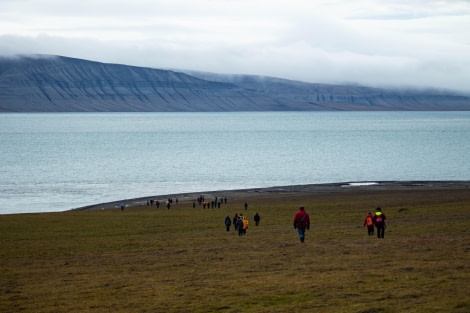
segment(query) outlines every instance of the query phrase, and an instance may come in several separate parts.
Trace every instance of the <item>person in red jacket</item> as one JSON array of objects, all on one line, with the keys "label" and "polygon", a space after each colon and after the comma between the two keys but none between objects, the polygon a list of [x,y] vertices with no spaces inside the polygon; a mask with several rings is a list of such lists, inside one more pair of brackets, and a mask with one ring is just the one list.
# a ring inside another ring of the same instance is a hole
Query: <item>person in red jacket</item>
[{"label": "person in red jacket", "polygon": [[364,227],[368,226],[367,227],[368,233],[369,236],[374,235],[374,224],[373,220],[374,216],[371,212],[369,212],[364,221]]},{"label": "person in red jacket", "polygon": [[299,211],[295,214],[293,223],[294,229],[297,229],[301,243],[304,243],[305,235],[305,229],[309,230],[310,226],[310,219],[308,214],[305,210],[303,206],[300,206]]}]

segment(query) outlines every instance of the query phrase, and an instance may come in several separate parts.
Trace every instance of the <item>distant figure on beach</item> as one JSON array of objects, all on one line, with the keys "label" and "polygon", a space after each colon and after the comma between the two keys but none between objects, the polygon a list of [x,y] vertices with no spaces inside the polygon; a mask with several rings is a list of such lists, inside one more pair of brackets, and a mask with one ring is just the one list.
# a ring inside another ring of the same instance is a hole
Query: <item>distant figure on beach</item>
[{"label": "distant figure on beach", "polygon": [[301,243],[304,243],[305,237],[305,229],[309,230],[310,226],[310,219],[308,213],[305,211],[304,206],[301,205],[295,215],[293,223],[294,229],[297,229]]},{"label": "distant figure on beach", "polygon": [[120,207],[121,207],[121,211],[123,211],[125,206],[123,203],[122,203]]},{"label": "distant figure on beach", "polygon": [[368,235],[370,236],[374,235],[374,221],[373,223],[374,215],[370,212],[369,212],[364,221],[364,227],[368,226],[367,227]]},{"label": "distant figure on beach", "polygon": [[256,213],[254,217],[255,225],[258,226],[260,221],[260,217],[258,213]]},{"label": "distant figure on beach", "polygon": [[227,232],[230,231],[230,227],[232,222],[231,223],[231,218],[228,216],[226,216],[225,220],[226,230]]},{"label": "distant figure on beach", "polygon": [[377,237],[380,238],[384,238],[384,234],[386,226],[385,222],[386,218],[386,215],[383,213],[381,208],[377,206],[376,211],[376,212],[373,219],[375,225],[377,229]]},{"label": "distant figure on beach", "polygon": [[244,204],[245,211],[246,210],[247,210],[248,205],[246,201]]}]

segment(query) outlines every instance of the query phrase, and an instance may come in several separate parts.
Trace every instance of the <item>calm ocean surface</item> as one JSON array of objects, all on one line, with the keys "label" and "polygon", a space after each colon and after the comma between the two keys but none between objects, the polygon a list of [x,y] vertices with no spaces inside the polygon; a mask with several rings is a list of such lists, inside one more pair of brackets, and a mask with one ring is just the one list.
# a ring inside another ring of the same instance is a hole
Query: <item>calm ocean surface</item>
[{"label": "calm ocean surface", "polygon": [[14,213],[62,211],[91,204],[145,196],[229,189],[354,181],[401,180],[470,180],[470,112],[244,112],[240,113],[84,113],[0,114],[0,214]]}]

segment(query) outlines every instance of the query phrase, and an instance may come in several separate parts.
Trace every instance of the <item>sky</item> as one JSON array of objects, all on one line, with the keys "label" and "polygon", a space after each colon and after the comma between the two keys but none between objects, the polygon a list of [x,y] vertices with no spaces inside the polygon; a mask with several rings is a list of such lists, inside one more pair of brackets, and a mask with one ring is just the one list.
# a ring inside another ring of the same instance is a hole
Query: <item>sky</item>
[{"label": "sky", "polygon": [[470,94],[470,0],[437,1],[431,0],[318,0],[291,0],[287,1],[265,0],[135,0],[129,1],[109,0],[0,0],[0,56],[10,56],[20,54],[44,54],[59,55],[109,63],[115,63],[165,69],[201,71],[228,74],[247,74],[277,77],[315,83],[352,84],[379,87],[410,87],[448,89]]}]

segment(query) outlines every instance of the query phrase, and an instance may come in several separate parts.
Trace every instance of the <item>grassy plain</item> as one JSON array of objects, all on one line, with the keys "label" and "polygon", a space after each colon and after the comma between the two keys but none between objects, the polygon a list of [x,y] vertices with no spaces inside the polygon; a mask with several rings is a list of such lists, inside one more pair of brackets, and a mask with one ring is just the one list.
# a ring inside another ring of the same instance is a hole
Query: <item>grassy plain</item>
[{"label": "grassy plain", "polygon": [[[388,190],[369,188],[352,188],[339,192],[276,194],[232,198],[218,209],[192,208],[192,201],[181,201],[170,209],[142,206],[127,207],[122,213],[120,209],[90,210],[34,214],[0,215],[0,312],[346,312],[363,313],[386,312],[470,312],[470,191],[469,187],[461,189],[440,188]],[[379,204],[389,219],[384,240],[368,236],[363,224],[364,217]],[[292,225],[293,216],[300,204],[304,204],[311,217],[312,225],[306,236],[306,242],[301,244]],[[233,217],[235,213],[247,214],[251,223],[246,236],[239,237],[233,229],[225,231],[224,220],[227,215]],[[257,211],[261,216],[261,223],[256,228],[252,219]],[[242,207],[245,201],[249,203],[248,211]]]}]

